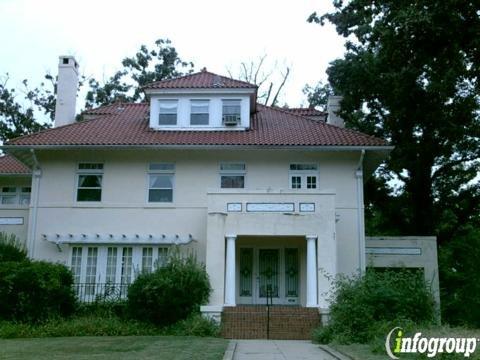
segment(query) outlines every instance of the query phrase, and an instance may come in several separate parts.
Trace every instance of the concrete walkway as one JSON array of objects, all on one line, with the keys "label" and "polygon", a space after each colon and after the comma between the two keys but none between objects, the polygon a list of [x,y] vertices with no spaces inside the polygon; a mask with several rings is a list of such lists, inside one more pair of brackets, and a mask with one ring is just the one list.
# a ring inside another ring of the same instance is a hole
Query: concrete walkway
[{"label": "concrete walkway", "polygon": [[244,360],[334,360],[339,359],[322,350],[319,346],[308,341],[286,340],[232,340],[229,347],[231,355],[223,359]]}]

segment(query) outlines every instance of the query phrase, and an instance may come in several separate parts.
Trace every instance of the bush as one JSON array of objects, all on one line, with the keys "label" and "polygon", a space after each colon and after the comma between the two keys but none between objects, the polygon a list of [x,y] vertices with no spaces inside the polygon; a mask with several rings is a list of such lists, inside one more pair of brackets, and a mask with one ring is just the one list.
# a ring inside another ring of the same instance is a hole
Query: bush
[{"label": "bush", "polygon": [[369,271],[362,277],[342,278],[335,281],[332,301],[330,309],[330,324],[317,330],[314,335],[314,339],[319,342],[326,343],[334,341],[341,343],[367,343],[378,335],[379,324],[407,322],[413,321],[419,324],[426,324],[434,322],[434,301],[430,291],[426,285],[422,274],[404,270],[388,270],[384,272]]},{"label": "bush", "polygon": [[36,322],[51,317],[71,315],[75,307],[75,298],[72,287],[73,279],[71,273],[65,266],[41,261],[26,261],[22,262],[6,262],[0,263],[0,319],[20,321]]},{"label": "bush", "polygon": [[160,268],[149,274],[141,274],[129,288],[128,293],[127,308],[131,316],[141,321],[147,321],[159,325],[168,325],[187,318],[191,314],[199,311],[199,306],[207,301],[210,293],[209,279],[204,266],[197,263],[194,256],[182,257],[178,254],[170,257],[165,267]]},{"label": "bush", "polygon": [[187,336],[210,337],[216,337],[220,334],[220,329],[218,325],[214,320],[206,318],[200,314],[197,313],[190,316],[186,319],[178,322],[174,324],[169,327],[164,331],[164,335]]},{"label": "bush", "polygon": [[14,261],[17,262],[27,260],[27,254],[26,250],[24,246],[18,239],[14,234],[8,234],[4,232],[0,232],[0,262]]}]

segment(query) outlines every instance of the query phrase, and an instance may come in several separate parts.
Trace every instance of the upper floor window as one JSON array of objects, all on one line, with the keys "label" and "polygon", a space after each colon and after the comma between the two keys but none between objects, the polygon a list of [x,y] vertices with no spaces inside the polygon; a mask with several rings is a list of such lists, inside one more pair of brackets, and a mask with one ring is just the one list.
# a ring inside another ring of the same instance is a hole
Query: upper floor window
[{"label": "upper floor window", "polygon": [[209,125],[209,100],[191,100],[190,123],[192,125]]},{"label": "upper floor window", "polygon": [[224,125],[236,125],[240,123],[241,115],[241,100],[222,100],[222,120]]},{"label": "upper floor window", "polygon": [[77,193],[76,200],[80,202],[86,201],[90,201],[97,202],[101,201],[102,188],[103,172],[103,163],[79,163],[77,171]]},{"label": "upper floor window", "polygon": [[295,163],[290,165],[290,189],[317,189],[318,185],[318,168],[317,164],[309,163]]},{"label": "upper floor window", "polygon": [[3,205],[22,205],[26,206],[29,205],[30,201],[31,187],[27,187],[3,186],[0,190],[0,203]]},{"label": "upper floor window", "polygon": [[158,125],[177,125],[177,118],[178,100],[160,100],[159,103],[159,118]]},{"label": "upper floor window", "polygon": [[175,164],[171,163],[153,163],[149,165],[149,181],[148,202],[173,202],[173,185],[175,169]]},{"label": "upper floor window", "polygon": [[246,168],[245,163],[220,163],[220,178],[221,188],[245,188],[245,180]]}]

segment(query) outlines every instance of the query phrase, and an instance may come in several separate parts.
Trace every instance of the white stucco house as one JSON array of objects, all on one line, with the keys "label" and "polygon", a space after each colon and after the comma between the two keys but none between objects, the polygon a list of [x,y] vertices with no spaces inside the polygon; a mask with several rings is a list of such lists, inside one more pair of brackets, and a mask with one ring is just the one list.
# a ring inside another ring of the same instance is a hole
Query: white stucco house
[{"label": "white stucco house", "polygon": [[[202,307],[203,312],[212,316],[219,316],[225,307],[264,303],[269,291],[275,304],[317,308],[322,313],[328,312],[327,293],[330,287],[329,275],[362,271],[366,267],[363,198],[363,182],[376,168],[392,148],[386,141],[345,128],[337,113],[339,97],[331,97],[327,113],[309,109],[283,109],[258,105],[256,85],[214,74],[205,70],[175,79],[156,82],[145,86],[146,101],[142,103],[119,103],[84,112],[84,121],[75,122],[75,104],[78,79],[78,65],[73,57],[61,56],[59,68],[57,110],[53,128],[11,140],[2,146],[5,156],[0,159],[0,230],[14,233],[26,240],[30,257],[64,263],[72,269],[76,283],[92,284],[113,283],[129,284],[140,271],[149,271],[164,260],[169,248],[175,245],[194,251],[206,266],[213,290],[208,304]],[[96,287],[85,289],[93,297]]]}]

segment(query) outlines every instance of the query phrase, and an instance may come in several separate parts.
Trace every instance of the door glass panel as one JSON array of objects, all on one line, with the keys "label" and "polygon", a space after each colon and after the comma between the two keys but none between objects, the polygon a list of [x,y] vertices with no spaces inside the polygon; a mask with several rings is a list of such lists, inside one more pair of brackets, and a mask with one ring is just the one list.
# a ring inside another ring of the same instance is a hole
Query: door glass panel
[{"label": "door glass panel", "polygon": [[294,248],[286,248],[285,251],[285,297],[298,297],[298,285],[299,281],[298,276],[298,249]]},{"label": "door glass panel", "polygon": [[270,292],[271,296],[276,298],[279,297],[279,290],[278,292],[279,284],[279,249],[259,249],[259,294],[261,298],[266,298],[268,290]]},{"label": "door glass panel", "polygon": [[252,295],[252,281],[253,259],[253,248],[241,248],[240,251],[240,290],[239,292],[240,296],[251,297]]}]

